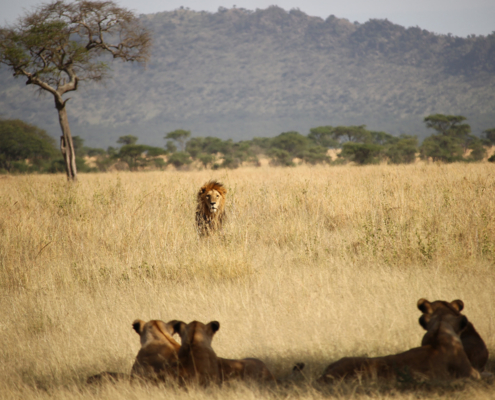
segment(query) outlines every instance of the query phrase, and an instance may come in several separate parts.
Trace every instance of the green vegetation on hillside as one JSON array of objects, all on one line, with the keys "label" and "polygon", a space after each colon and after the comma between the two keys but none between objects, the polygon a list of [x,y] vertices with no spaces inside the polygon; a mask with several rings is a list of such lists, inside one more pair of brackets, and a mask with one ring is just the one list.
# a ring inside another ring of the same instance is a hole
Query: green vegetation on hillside
[{"label": "green vegetation on hillside", "polygon": [[[161,145],[165,133],[180,128],[202,137],[210,136],[237,141],[294,130],[303,133],[316,126],[358,126],[365,123],[369,129],[384,130],[397,136],[402,133],[415,134],[422,140],[427,134],[421,121],[427,115],[439,113],[467,116],[472,123],[473,130],[478,131],[495,125],[494,97],[495,89],[495,34],[462,38],[432,33],[417,27],[405,28],[386,20],[371,20],[362,24],[331,16],[324,20],[296,10],[285,11],[277,6],[262,10],[222,9],[215,13],[199,12],[184,9],[141,16],[141,21],[153,35],[152,56],[148,67],[112,65],[113,80],[104,87],[93,87],[84,94],[75,93],[71,101],[71,124],[73,133],[82,137],[93,146],[106,147],[113,144],[118,137],[138,132],[142,143]],[[24,109],[23,114],[45,127],[55,125],[55,119],[29,92],[14,83],[7,72],[0,71],[0,107],[8,117]]]}]

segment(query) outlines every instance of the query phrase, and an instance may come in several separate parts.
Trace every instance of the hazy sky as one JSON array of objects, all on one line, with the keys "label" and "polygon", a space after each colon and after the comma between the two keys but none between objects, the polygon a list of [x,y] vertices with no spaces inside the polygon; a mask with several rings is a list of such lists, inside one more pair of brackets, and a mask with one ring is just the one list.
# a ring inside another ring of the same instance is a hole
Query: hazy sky
[{"label": "hazy sky", "polygon": [[[392,22],[406,27],[415,26],[434,32],[444,34],[451,33],[457,36],[466,36],[470,34],[485,35],[495,32],[495,0],[341,0],[213,0],[115,0],[118,4],[135,11],[139,14],[146,14],[173,10],[182,6],[195,10],[217,11],[220,6],[230,8],[234,6],[254,10],[258,8],[263,9],[271,5],[277,5],[287,10],[297,8],[309,15],[325,18],[332,14],[340,18],[347,18],[352,22],[357,21],[362,23],[372,18],[387,19]],[[34,6],[48,2],[41,0],[0,0],[0,24],[13,23],[25,10],[29,10]]]}]

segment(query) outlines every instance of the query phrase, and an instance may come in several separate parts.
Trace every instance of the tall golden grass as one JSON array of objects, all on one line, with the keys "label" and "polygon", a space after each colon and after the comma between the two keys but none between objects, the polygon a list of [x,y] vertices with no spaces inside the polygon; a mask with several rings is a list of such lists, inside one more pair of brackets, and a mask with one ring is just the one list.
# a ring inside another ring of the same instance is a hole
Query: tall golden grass
[{"label": "tall golden grass", "polygon": [[[488,383],[457,383],[453,386],[425,387],[338,385],[322,390],[311,384],[329,363],[345,355],[384,355],[419,346],[423,332],[418,322],[417,299],[464,299],[465,311],[493,352],[495,348],[495,168],[490,163],[438,165],[422,163],[408,166],[253,168],[225,171],[123,173],[81,175],[79,184],[66,184],[64,176],[5,176],[0,179],[0,392],[2,398],[190,398],[349,398],[372,397],[386,398],[491,397],[494,388]],[[89,389],[84,383],[87,376],[103,371],[129,372],[140,343],[130,324],[135,319],[220,321],[221,327],[212,344],[219,356],[232,358],[259,357],[279,376],[285,376],[296,361],[306,362],[305,381],[291,388],[262,388],[239,384],[218,388],[181,390],[176,388],[131,386],[126,383]],[[199,186],[212,177],[221,181],[229,188],[227,207],[229,219],[221,234],[199,240],[194,224],[195,196]]]}]

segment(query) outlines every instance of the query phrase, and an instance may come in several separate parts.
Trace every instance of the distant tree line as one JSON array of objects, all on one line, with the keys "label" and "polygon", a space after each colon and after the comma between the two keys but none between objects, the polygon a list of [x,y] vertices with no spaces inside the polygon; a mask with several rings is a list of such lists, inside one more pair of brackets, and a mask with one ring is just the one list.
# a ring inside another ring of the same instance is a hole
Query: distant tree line
[{"label": "distant tree line", "polygon": [[[306,136],[292,130],[271,138],[259,137],[244,141],[235,142],[214,137],[191,137],[191,131],[179,129],[165,134],[165,147],[155,147],[137,143],[138,137],[130,135],[120,137],[117,142],[121,147],[96,148],[86,147],[82,138],[73,136],[77,167],[80,172],[106,171],[113,165],[120,164],[133,171],[149,168],[162,169],[170,165],[180,169],[195,163],[205,168],[237,168],[243,164],[260,165],[260,158],[267,157],[272,166],[294,166],[298,163],[335,165],[353,162],[358,165],[376,164],[383,162],[394,164],[413,163],[418,155],[421,159],[448,163],[461,161],[469,162],[482,160],[486,155],[486,148],[495,145],[495,128],[485,130],[481,137],[473,136],[464,116],[436,114],[424,118],[425,125],[435,132],[419,145],[417,136],[403,134],[397,137],[385,132],[368,130],[365,125],[355,126],[323,126],[312,128]],[[0,173],[56,173],[65,171],[64,160],[56,149],[54,140],[42,129],[18,120],[0,120]],[[336,160],[329,156],[329,149],[338,149]],[[85,161],[89,157],[93,160],[91,168]],[[495,163],[495,154],[488,160]]]}]

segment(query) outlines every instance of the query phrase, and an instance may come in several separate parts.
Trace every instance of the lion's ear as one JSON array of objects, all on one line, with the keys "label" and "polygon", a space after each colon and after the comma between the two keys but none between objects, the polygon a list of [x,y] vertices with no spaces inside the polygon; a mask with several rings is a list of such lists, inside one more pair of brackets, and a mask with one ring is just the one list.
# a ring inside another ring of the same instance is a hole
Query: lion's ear
[{"label": "lion's ear", "polygon": [[137,334],[141,335],[143,328],[145,324],[145,322],[139,319],[137,319],[133,322],[132,326],[134,330],[135,330]]},{"label": "lion's ear", "polygon": [[211,330],[213,334],[217,332],[218,331],[220,327],[220,323],[217,321],[212,321],[206,325]]},{"label": "lion's ear", "polygon": [[182,335],[185,329],[186,325],[184,322],[180,321],[170,321],[169,323],[172,325],[173,329],[173,334],[178,333],[182,338]]},{"label": "lion's ear", "polygon": [[456,299],[458,300],[455,300],[450,303],[453,307],[459,311],[459,312],[463,310],[464,306],[464,304],[462,300]]},{"label": "lion's ear", "polygon": [[168,322],[165,325],[166,328],[168,333],[169,333],[172,335],[173,335],[180,332],[175,330],[175,326],[176,324],[182,322],[177,320],[176,320],[172,320]]},{"label": "lion's ear", "polygon": [[201,188],[199,192],[199,195],[201,195],[205,193],[206,189],[205,188]]},{"label": "lion's ear", "polygon": [[424,313],[426,314],[430,314],[434,311],[433,310],[431,306],[431,303],[427,300],[423,298],[422,298],[418,300],[417,305],[418,309]]},{"label": "lion's ear", "polygon": [[428,314],[423,314],[419,319],[419,323],[425,330],[429,330],[427,328],[428,323],[430,319],[430,315]]}]

